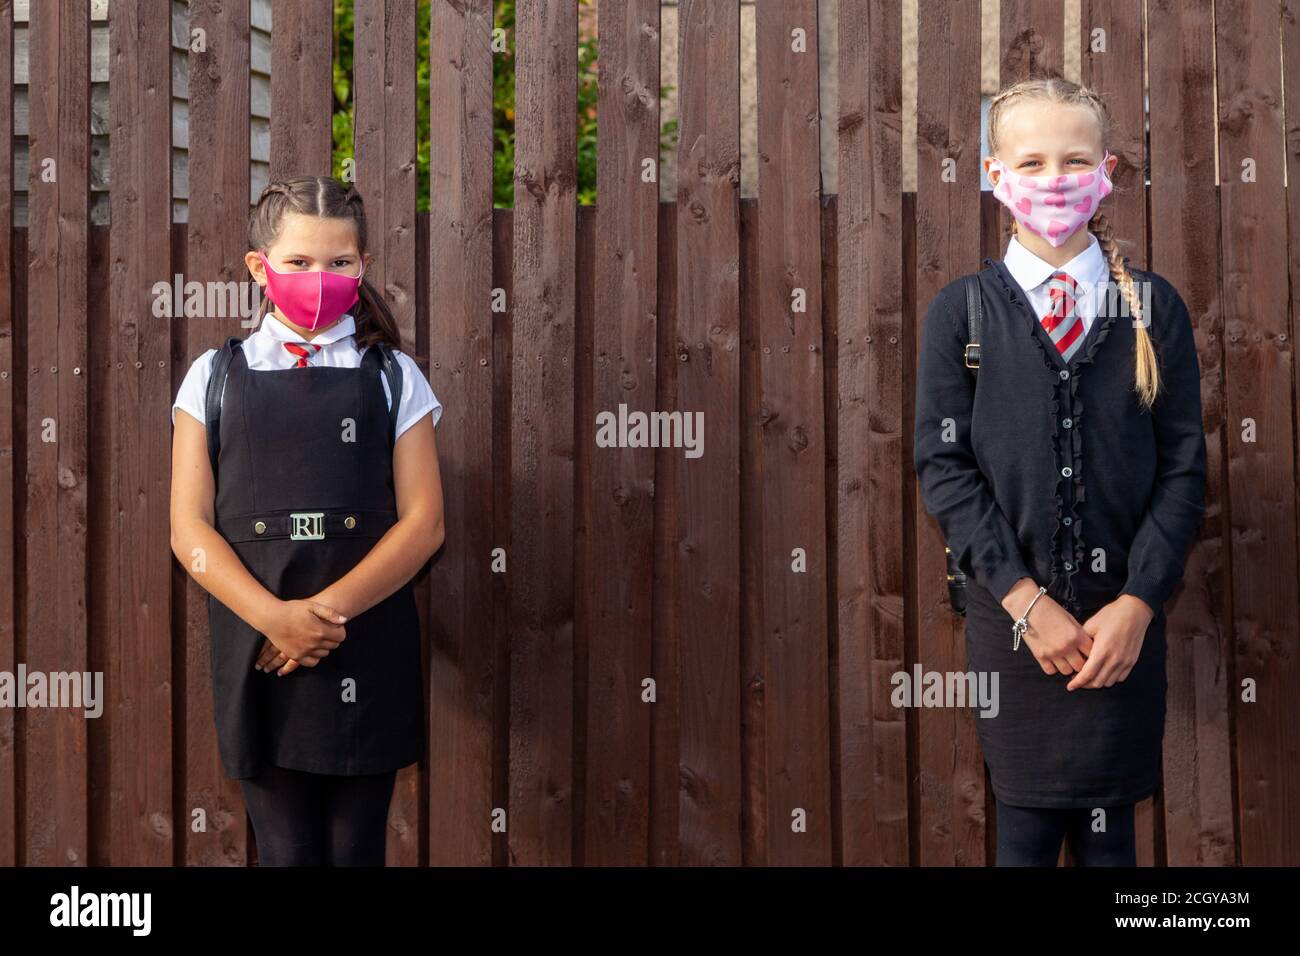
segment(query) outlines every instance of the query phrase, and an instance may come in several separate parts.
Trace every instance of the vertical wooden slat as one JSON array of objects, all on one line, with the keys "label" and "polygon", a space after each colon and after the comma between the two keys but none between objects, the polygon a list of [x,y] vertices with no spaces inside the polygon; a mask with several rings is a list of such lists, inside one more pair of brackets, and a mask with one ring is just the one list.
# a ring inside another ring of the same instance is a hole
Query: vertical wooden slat
[{"label": "vertical wooden slat", "polygon": [[[14,466],[15,454],[15,403],[14,399],[15,349],[15,274],[24,271],[14,267],[16,246],[13,242],[13,149],[0,148],[0,669],[15,674],[18,661],[15,624],[16,555]],[[18,861],[18,811],[16,770],[15,709],[5,708],[0,716],[0,866],[15,866]],[[0,144],[13,143],[13,56],[14,28],[12,0],[0,0]]]},{"label": "vertical wooden slat", "polygon": [[666,480],[674,484],[675,503],[664,546],[675,556],[670,582],[672,640],[677,647],[679,801],[678,818],[679,863],[739,865],[741,799],[739,629],[740,625],[739,554],[735,532],[739,516],[739,228],[739,5],[737,0],[685,0],[679,6],[678,50],[680,103],[676,237],[677,255],[676,390],[669,398],[671,410],[705,415],[705,454],[693,460],[674,453]]},{"label": "vertical wooden slat", "polygon": [[431,384],[445,406],[437,431],[447,539],[430,572],[429,862],[434,865],[486,865],[492,861],[491,816],[493,801],[493,708],[501,685],[495,685],[492,549],[501,542],[493,534],[493,491],[505,476],[493,455],[494,396],[492,371],[503,366],[493,358],[493,315],[492,104],[492,8],[488,0],[475,0],[460,6],[438,2],[432,6],[430,79],[431,169],[429,257],[421,266],[429,270]]},{"label": "vertical wooden slat", "polygon": [[[878,600],[883,589],[895,598],[902,592],[901,580],[889,570],[901,541],[886,527],[891,503],[878,489],[901,485],[902,463],[889,460],[890,450],[874,418],[882,390],[888,390],[889,358],[878,349],[884,321],[896,323],[900,308],[901,240],[892,250],[885,236],[898,227],[900,180],[901,46],[901,20],[870,0],[841,0],[839,32],[839,137],[837,359],[836,457],[839,462],[835,514],[837,532],[836,621],[839,667],[842,857],[844,865],[904,865],[908,862],[907,743],[903,715],[888,707],[890,675],[903,664],[903,629],[899,614],[882,614]],[[884,309],[885,319],[876,319],[876,308]]]},{"label": "vertical wooden slat", "polygon": [[517,9],[513,392],[511,475],[512,490],[509,559],[511,667],[511,782],[509,827],[512,862],[528,865],[569,864],[572,850],[572,754],[574,454],[574,272],[576,208],[576,108],[577,28],[576,5],[524,0]]},{"label": "vertical wooden slat", "polygon": [[1220,226],[1215,177],[1215,137],[1212,10],[1209,1],[1152,0],[1147,13],[1150,101],[1151,189],[1151,267],[1176,286],[1186,303],[1196,331],[1207,436],[1207,512],[1204,526],[1187,559],[1183,587],[1176,604],[1168,609],[1168,686],[1162,794],[1167,865],[1230,865],[1236,857],[1229,705],[1232,669],[1225,484],[1223,381],[1223,320],[1220,302]]},{"label": "vertical wooden slat", "polygon": [[[1282,50],[1284,86],[1284,140],[1287,187],[1288,256],[1290,287],[1289,312],[1289,340],[1294,354],[1294,344],[1300,331],[1300,4],[1295,0],[1281,0]],[[1285,812],[1294,815],[1295,801],[1300,789],[1300,762],[1295,761],[1293,749],[1291,760],[1284,765],[1290,768],[1289,791],[1291,800]],[[1300,839],[1296,839],[1297,829],[1293,825],[1288,832],[1291,836],[1280,856],[1292,862],[1300,857]],[[1295,421],[1300,425],[1300,388],[1295,387],[1295,380],[1300,377],[1300,369],[1295,362],[1293,353],[1292,373]],[[1289,708],[1291,729],[1297,725],[1296,708],[1297,695],[1293,694],[1285,700]],[[1294,473],[1300,483],[1300,443],[1298,443]],[[1300,562],[1300,549],[1296,558]],[[1295,641],[1291,645],[1294,655]]]},{"label": "vertical wooden slat", "polygon": [[[30,671],[81,673],[89,663],[86,607],[87,443],[87,296],[89,193],[89,20],[87,6],[78,0],[33,4],[30,12],[28,325],[27,454],[26,645],[22,657]],[[24,713],[27,865],[86,865],[88,861],[87,718],[81,708],[32,708]]]},{"label": "vertical wooden slat", "polygon": [[1000,0],[1000,47],[1001,83],[1005,85],[1032,76],[1052,75],[1061,76],[1063,71],[1064,0]]},{"label": "vertical wooden slat", "polygon": [[592,415],[578,418],[580,450],[585,450],[586,536],[580,563],[585,612],[578,621],[588,644],[588,678],[584,864],[632,865],[648,863],[651,704],[643,701],[643,680],[653,676],[651,659],[655,465],[655,449],[596,447],[594,415],[653,414],[656,410],[656,317],[659,120],[660,16],[658,0],[604,0],[598,11],[600,82],[598,92],[597,186],[599,201],[595,214],[594,301],[590,363]]},{"label": "vertical wooden slat", "polygon": [[114,252],[110,278],[111,326],[107,350],[111,433],[111,512],[101,529],[107,533],[110,563],[103,582],[108,603],[106,673],[110,738],[110,861],[115,865],[159,866],[173,862],[170,556],[169,535],[171,351],[170,320],[153,318],[154,283],[171,281],[171,18],[158,16],[156,6],[141,0],[118,0],[110,10],[110,154],[113,176],[110,241]]},{"label": "vertical wooden slat", "polygon": [[376,258],[366,272],[366,280],[383,294],[396,319],[406,352],[416,353],[415,256],[415,219],[418,194],[416,64],[417,0],[357,0],[355,11],[353,100],[356,185],[365,203],[370,251]]},{"label": "vertical wooden slat", "polygon": [[[250,29],[247,3],[226,4],[218,0],[194,0],[189,6],[189,193],[185,280],[227,283],[252,281],[244,262],[250,187],[249,76]],[[208,624],[208,593],[191,579],[186,586],[186,658],[183,679],[185,710],[185,759],[184,800],[176,815],[178,833],[185,833],[184,863],[195,865],[242,865],[246,859],[249,828],[239,785],[225,776],[218,757],[212,700]],[[219,346],[227,335],[248,336],[238,316],[184,319],[183,369],[207,349]],[[194,812],[202,809],[207,828],[195,833]],[[203,51],[195,50],[201,39]]]},{"label": "vertical wooden slat", "polygon": [[1146,107],[1144,101],[1143,52],[1143,5],[1127,0],[1081,0],[1081,82],[1101,94],[1107,106],[1112,126],[1105,146],[1120,159],[1112,177],[1115,188],[1105,209],[1123,251],[1134,268],[1147,269],[1146,156]]},{"label": "vertical wooden slat", "polygon": [[[1289,336],[1287,223],[1281,105],[1280,25],[1277,5],[1221,0],[1215,4],[1225,351],[1225,381],[1232,535],[1233,603],[1237,684],[1230,688],[1235,704],[1240,824],[1240,864],[1269,865],[1288,862],[1300,840],[1300,736],[1300,696],[1294,692],[1300,677],[1300,622],[1297,609],[1296,486],[1293,404],[1294,348]],[[1244,702],[1241,681],[1257,684],[1257,700]]]},{"label": "vertical wooden slat", "polygon": [[333,4],[327,0],[272,0],[271,61],[271,127],[270,178],[293,176],[330,175],[332,170],[332,129],[333,95],[332,59],[333,43]]},{"label": "vertical wooden slat", "polygon": [[[354,151],[357,190],[361,193],[366,214],[368,252],[376,256],[364,276],[393,310],[405,353],[417,355],[415,280],[417,191],[416,0],[359,0],[355,7],[354,36]],[[419,823],[421,806],[420,767],[416,765],[399,770],[389,816],[387,860],[391,865],[419,865],[421,854]]]},{"label": "vertical wooden slat", "polygon": [[[917,73],[916,287],[914,348],[919,348],[924,313],[941,287],[980,268],[980,187],[981,181],[979,0],[962,0],[952,3],[922,0],[919,10],[918,61],[928,65]],[[913,715],[917,732],[919,828],[918,859],[922,865],[980,865],[985,862],[984,805],[984,763],[971,713],[965,709],[921,708]],[[909,482],[916,532],[916,659],[925,671],[957,672],[966,670],[964,628],[947,601],[945,544],[937,523],[924,511],[913,474]],[[914,416],[909,403],[906,461],[910,462]],[[906,390],[914,397],[915,381]]]},{"label": "vertical wooden slat", "polygon": [[[1112,125],[1104,146],[1120,158],[1113,175],[1115,188],[1104,210],[1112,226],[1122,252],[1136,268],[1147,268],[1146,138],[1143,65],[1143,5],[1125,0],[1083,0],[1080,9],[1081,83],[1092,88],[1105,98]],[[1152,865],[1160,822],[1151,797],[1141,802],[1137,809],[1138,865]],[[1172,644],[1182,644],[1171,627]]]},{"label": "vertical wooden slat", "polygon": [[[512,433],[513,335],[513,208],[491,209],[491,279],[494,307],[490,332],[491,374],[490,467],[472,474],[484,482],[487,474],[493,475],[490,498],[491,529],[490,547],[507,553],[510,541]],[[479,602],[491,615],[471,622],[491,645],[481,655],[482,674],[468,673],[463,694],[475,694],[470,700],[479,701],[490,689],[491,699],[480,704],[485,714],[473,729],[489,752],[490,767],[463,757],[461,773],[476,782],[483,774],[492,813],[508,810],[510,802],[510,630],[508,562],[503,571],[491,574],[490,591]],[[509,833],[498,826],[491,836],[491,858],[493,865],[505,865],[509,859]],[[436,753],[431,767],[431,802],[439,798],[432,772],[439,765]],[[470,804],[465,814],[478,813],[478,805]],[[486,489],[476,488],[479,498],[489,498]],[[431,717],[436,723],[441,713],[435,709]],[[453,817],[446,826],[457,823]],[[472,500],[466,489],[466,501]]]},{"label": "vertical wooden slat", "polygon": [[[891,675],[905,662],[904,633],[898,616],[904,597],[902,498],[904,469],[902,431],[904,416],[903,391],[903,263],[898,224],[902,222],[901,87],[901,10],[896,3],[872,0],[867,8],[870,64],[866,130],[872,200],[866,227],[866,318],[861,330],[869,346],[866,365],[866,393],[871,410],[864,470],[869,494],[868,537],[868,630],[875,647],[873,698],[874,717],[881,718],[887,704]],[[899,779],[907,779],[907,766],[899,759],[905,752],[905,745],[895,749],[896,739],[882,739],[882,763]],[[900,825],[904,819],[879,814],[877,819]],[[886,815],[896,811],[891,799]]]},{"label": "vertical wooden slat", "polygon": [[[681,777],[679,759],[679,738],[683,711],[679,662],[680,630],[675,620],[673,574],[679,555],[671,543],[679,520],[679,487],[671,477],[678,450],[662,446],[655,451],[656,486],[654,498],[654,563],[652,668],[658,698],[652,713],[652,768],[649,831],[649,851],[653,865],[674,866],[680,862]],[[671,410],[677,405],[678,345],[677,204],[662,201],[658,207],[657,292],[657,358],[656,407]]]},{"label": "vertical wooden slat", "polygon": [[760,412],[746,427],[755,450],[754,470],[745,483],[759,496],[761,515],[758,578],[752,584],[764,591],[761,630],[746,637],[761,644],[767,720],[762,730],[766,744],[767,860],[776,866],[831,863],[830,777],[825,478],[824,359],[821,298],[818,14],[816,0],[756,6],[758,106],[759,203],[756,212],[757,239],[756,288]]},{"label": "vertical wooden slat", "polygon": [[[1063,75],[1064,0],[1000,0],[999,66],[1001,87],[1005,87],[1032,76]],[[1004,257],[1013,219],[1005,206],[995,201],[991,204],[996,213],[996,243],[984,254],[999,258]],[[986,239],[993,234],[990,228],[986,233]]]}]

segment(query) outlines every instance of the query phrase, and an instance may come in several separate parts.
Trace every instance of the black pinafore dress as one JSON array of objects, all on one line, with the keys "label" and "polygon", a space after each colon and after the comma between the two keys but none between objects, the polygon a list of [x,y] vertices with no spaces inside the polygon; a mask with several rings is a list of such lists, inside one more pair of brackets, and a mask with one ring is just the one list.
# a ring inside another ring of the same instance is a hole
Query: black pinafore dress
[{"label": "black pinafore dress", "polygon": [[[392,468],[392,442],[378,347],[368,349],[359,368],[313,366],[249,371],[242,348],[234,347],[222,400],[215,508],[216,527],[254,577],[280,599],[305,599],[338,580],[356,565],[397,520]],[[424,749],[423,692],[418,614],[410,581],[384,600],[344,623],[346,639],[314,667],[302,666],[284,676],[253,669],[265,638],[211,595],[209,601],[211,678],[220,759],[229,778],[255,777],[266,764],[322,774],[363,776],[417,763]]]}]

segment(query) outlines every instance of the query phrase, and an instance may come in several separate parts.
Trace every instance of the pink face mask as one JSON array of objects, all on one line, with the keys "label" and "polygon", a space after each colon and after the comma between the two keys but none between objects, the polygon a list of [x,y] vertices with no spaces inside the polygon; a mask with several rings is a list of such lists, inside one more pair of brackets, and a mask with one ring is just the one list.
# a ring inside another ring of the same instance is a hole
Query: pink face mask
[{"label": "pink face mask", "polygon": [[266,271],[267,278],[266,293],[290,322],[309,331],[330,325],[343,315],[358,299],[358,292],[365,269],[363,261],[362,275],[352,277],[322,270],[294,272],[279,272],[271,267],[263,252],[258,252]]},{"label": "pink face mask", "polygon": [[1090,220],[1101,200],[1111,193],[1113,187],[1105,168],[1110,154],[1107,150],[1097,170],[1054,176],[1028,176],[1015,173],[995,158],[990,165],[990,171],[997,168],[1001,174],[993,195],[1009,208],[1020,226],[1058,247]]}]

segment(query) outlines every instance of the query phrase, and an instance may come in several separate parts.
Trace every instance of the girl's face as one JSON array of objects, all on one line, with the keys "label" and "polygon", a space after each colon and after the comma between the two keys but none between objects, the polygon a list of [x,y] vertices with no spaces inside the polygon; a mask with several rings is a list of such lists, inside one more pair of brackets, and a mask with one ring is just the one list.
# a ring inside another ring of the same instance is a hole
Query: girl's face
[{"label": "girl's face", "polygon": [[[362,273],[363,263],[368,265],[373,257],[368,253],[363,256],[359,251],[355,226],[349,218],[322,217],[286,212],[283,218],[279,235],[264,251],[272,269],[283,272],[322,270],[354,277]],[[246,254],[245,261],[254,279],[265,289],[267,280],[266,271],[255,249]],[[294,324],[276,307],[274,311],[277,319],[306,338],[311,338],[343,320],[342,316],[330,325],[308,330]]]},{"label": "girl's face", "polygon": [[[1054,176],[1085,172],[1097,169],[1105,152],[1096,115],[1086,106],[1062,104],[1040,99],[1031,99],[1013,105],[1001,118],[997,156],[1010,170],[1024,176]],[[996,187],[1000,178],[1000,170],[990,171],[992,155],[983,159],[985,172],[991,184]],[[1112,175],[1119,158],[1113,155],[1107,159],[1107,176]]]}]

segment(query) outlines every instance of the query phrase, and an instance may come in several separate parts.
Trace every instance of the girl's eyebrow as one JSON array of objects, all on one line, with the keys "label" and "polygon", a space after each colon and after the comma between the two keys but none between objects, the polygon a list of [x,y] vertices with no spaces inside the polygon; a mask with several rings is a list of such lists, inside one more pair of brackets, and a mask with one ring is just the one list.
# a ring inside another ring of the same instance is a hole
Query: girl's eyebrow
[{"label": "girl's eyebrow", "polygon": [[[300,258],[311,259],[313,257],[305,253],[295,252],[283,254],[285,258]],[[357,253],[343,252],[328,257],[329,259],[350,258],[357,257]]]}]

